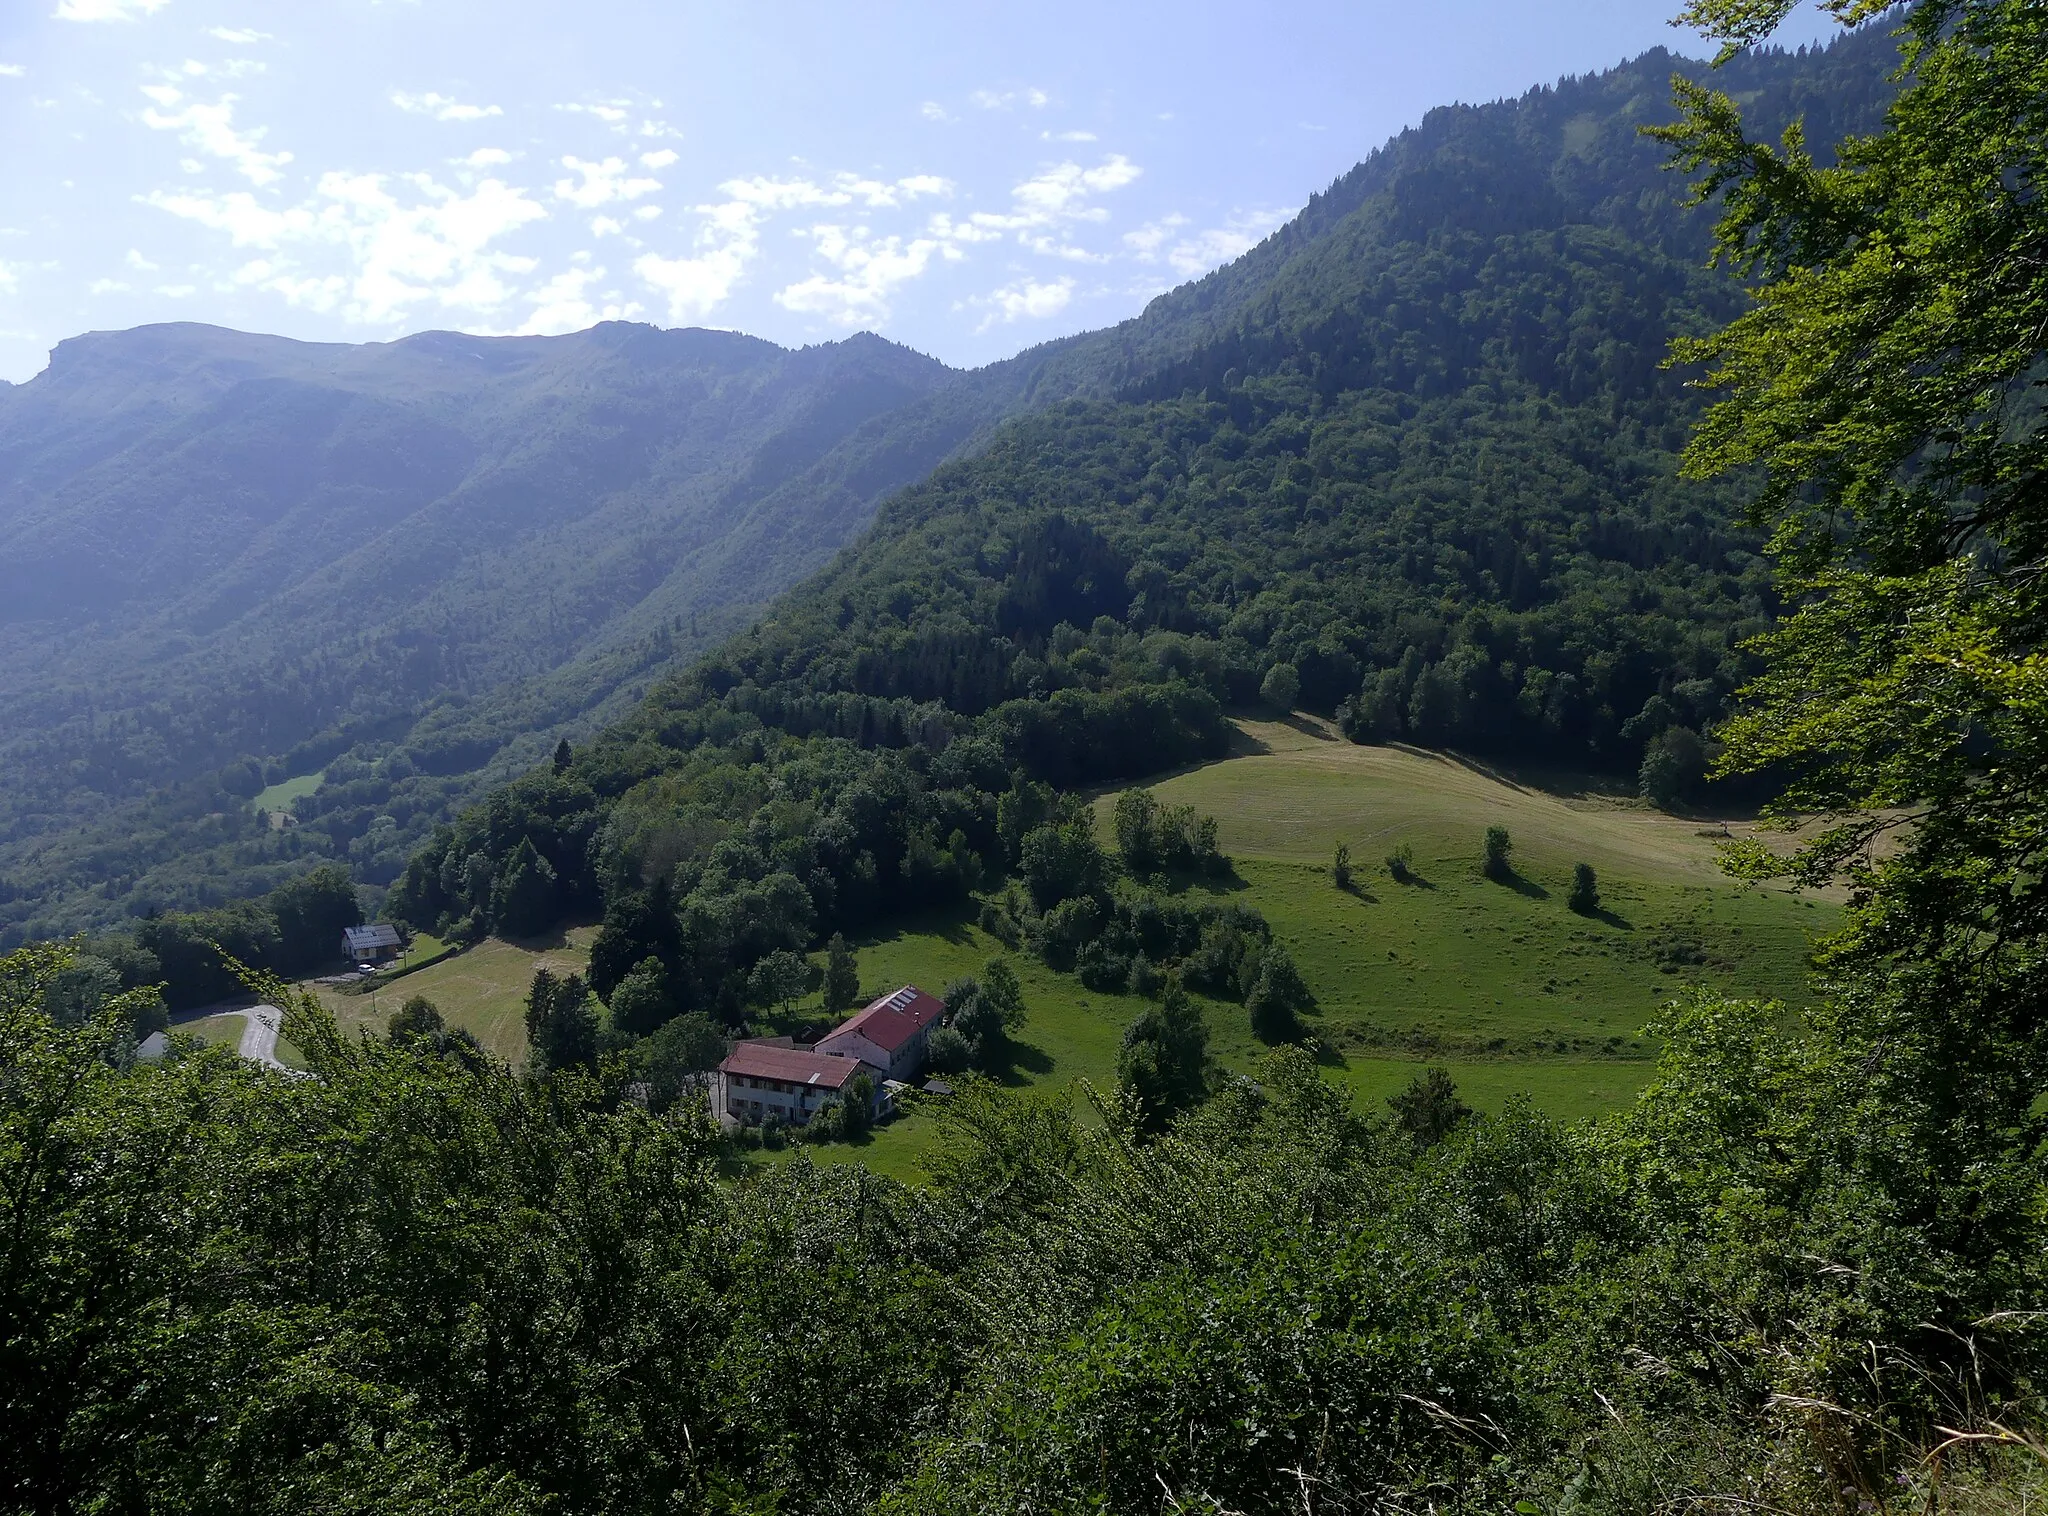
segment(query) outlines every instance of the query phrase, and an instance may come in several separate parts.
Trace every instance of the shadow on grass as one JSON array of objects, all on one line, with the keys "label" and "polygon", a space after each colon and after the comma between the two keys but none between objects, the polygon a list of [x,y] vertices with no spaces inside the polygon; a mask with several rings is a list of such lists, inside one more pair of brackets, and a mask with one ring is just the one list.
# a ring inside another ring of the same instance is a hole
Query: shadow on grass
[{"label": "shadow on grass", "polygon": [[1511,889],[1527,898],[1541,900],[1550,898],[1550,891],[1540,884],[1513,870],[1502,873],[1489,873],[1485,876],[1493,882]]},{"label": "shadow on grass", "polygon": [[1405,868],[1390,874],[1395,883],[1405,888],[1413,888],[1429,891],[1435,891],[1437,886],[1412,868]]},{"label": "shadow on grass", "polygon": [[1219,873],[1175,873],[1150,881],[1170,897],[1196,893],[1218,896],[1238,893],[1249,889],[1250,885],[1237,871],[1234,862],[1225,859],[1225,869]]},{"label": "shadow on grass", "polygon": [[1379,899],[1355,876],[1351,881],[1337,886],[1340,891],[1356,899],[1363,904],[1377,904]]},{"label": "shadow on grass", "polygon": [[1042,1077],[1051,1072],[1054,1066],[1053,1058],[1038,1046],[1013,1040],[1006,1040],[1001,1056],[985,1071],[990,1077],[1007,1086],[1020,1086],[1029,1082],[1028,1076]]},{"label": "shadow on grass", "polygon": [[969,929],[974,923],[979,903],[970,900],[961,904],[923,911],[901,920],[885,933],[863,938],[857,945],[870,947],[914,936],[936,937],[953,946],[971,945],[974,939]]},{"label": "shadow on grass", "polygon": [[567,932],[573,927],[585,923],[575,922],[563,922],[533,936],[503,936],[502,940],[524,951],[535,952],[561,950],[568,946]]},{"label": "shadow on grass", "polygon": [[1599,921],[1619,930],[1628,931],[1635,930],[1632,923],[1611,909],[1603,906],[1591,912],[1576,912],[1586,919]]},{"label": "shadow on grass", "polygon": [[1342,741],[1341,737],[1298,713],[1291,712],[1278,718],[1279,723],[1318,741],[1334,743]]}]

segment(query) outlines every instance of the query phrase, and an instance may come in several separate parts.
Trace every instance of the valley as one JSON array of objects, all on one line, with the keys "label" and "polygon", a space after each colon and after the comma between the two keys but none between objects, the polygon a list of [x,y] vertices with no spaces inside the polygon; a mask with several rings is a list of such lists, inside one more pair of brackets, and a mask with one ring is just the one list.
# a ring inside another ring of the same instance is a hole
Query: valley
[{"label": "valley", "polygon": [[[75,338],[0,404],[0,1511],[797,1516],[1608,1516],[1738,1509],[1788,1516],[1984,1516],[2048,1508],[2048,523],[2038,391],[2048,345],[2048,8],[1991,0],[1821,7],[1832,43],[1779,49],[1780,0],[1700,0],[1683,14],[1715,61],[1654,49],[1611,69],[1427,112],[1282,221],[1254,220],[1131,318],[963,371],[867,332],[801,347],[609,318],[581,333],[312,345],[181,323]],[[885,318],[912,279],[1080,250],[1142,170],[1106,144],[1019,183],[1002,215],[947,177],[730,180],[689,258],[631,257],[708,320],[771,241],[818,272],[774,295],[784,312]],[[682,220],[651,197],[685,154],[662,146],[557,183],[615,264]],[[956,303],[956,320],[1050,320],[1112,261]],[[1038,89],[978,92],[976,115],[1048,153],[1070,103]],[[1122,267],[1181,268],[1199,222],[1176,213],[1123,235]],[[697,143],[625,100],[552,107],[578,130]],[[393,93],[417,128],[510,129],[511,110]],[[448,165],[479,193],[537,165],[485,148]],[[554,309],[624,300],[587,250]],[[290,165],[252,126],[240,152],[252,184]],[[913,244],[851,223],[881,211],[928,221]],[[923,142],[984,129],[926,100]]]},{"label": "valley", "polygon": [[[1236,867],[1229,883],[1193,888],[1257,908],[1298,962],[1318,1005],[1306,1026],[1323,1047],[1323,1073],[1369,1115],[1427,1066],[1444,1066],[1473,1105],[1494,1112],[1519,1095],[1562,1120],[1589,1118],[1626,1104],[1649,1076],[1657,1043],[1640,1035],[1666,1001],[1693,988],[1806,1003],[1809,940],[1836,924],[1840,894],[1741,888],[1716,867],[1716,842],[1754,834],[1753,822],[1665,815],[1598,782],[1555,773],[1520,782],[1455,755],[1351,744],[1325,720],[1234,719],[1231,756],[1153,781],[1158,798],[1218,816],[1221,845]],[[1030,1016],[997,1074],[1004,1084],[1069,1092],[1086,1110],[1083,1080],[1107,1097],[1115,1087],[1121,1035],[1148,1003],[1140,996],[1095,992],[991,937],[968,905],[855,939],[864,998],[910,982],[937,991],[1003,954],[1016,965]],[[403,999],[422,994],[496,1056],[517,1067],[528,1058],[522,1011],[534,969],[587,973],[595,928],[583,925],[536,944],[493,939],[379,985],[375,994],[321,991],[345,1033],[377,1032]],[[915,1113],[880,1128],[865,1142],[811,1150],[819,1162],[856,1162],[916,1184],[937,1129]],[[1213,1050],[1224,1070],[1247,1073],[1264,1052],[1235,1004],[1201,997]],[[1514,839],[1518,878],[1502,885],[1479,873],[1480,841],[1488,825],[1506,825]],[[1564,907],[1573,864],[1597,868],[1603,912],[1588,919]],[[1334,886],[1329,864],[1339,841],[1350,845],[1359,877],[1350,892]],[[1404,843],[1413,851],[1415,883],[1395,883],[1382,859]],[[1108,843],[1113,790],[1095,800],[1096,830]],[[795,1007],[801,1017],[825,1016],[815,994]]]}]

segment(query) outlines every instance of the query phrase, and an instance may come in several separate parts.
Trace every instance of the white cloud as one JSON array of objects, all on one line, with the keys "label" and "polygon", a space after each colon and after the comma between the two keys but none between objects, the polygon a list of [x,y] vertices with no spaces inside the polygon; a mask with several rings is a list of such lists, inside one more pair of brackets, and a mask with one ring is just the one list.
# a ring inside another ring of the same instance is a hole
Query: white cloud
[{"label": "white cloud", "polygon": [[617,201],[636,199],[662,189],[661,180],[628,177],[626,163],[621,159],[612,157],[596,162],[582,160],[572,155],[561,159],[561,165],[582,179],[559,179],[552,189],[556,197],[586,210]]},{"label": "white cloud", "polygon": [[139,250],[131,248],[127,253],[125,261],[128,267],[137,271],[150,272],[157,271],[160,266],[145,257]]},{"label": "white cloud", "polygon": [[17,78],[24,77],[26,72],[25,66],[19,64],[5,63],[0,65],[0,77],[10,77]]},{"label": "white cloud", "polygon": [[1170,214],[1124,235],[1123,242],[1133,257],[1145,264],[1165,264],[1184,280],[1195,278],[1222,264],[1241,256],[1292,215],[1289,211],[1262,210],[1236,213],[1224,225],[1195,232],[1184,231],[1191,224],[1184,215]]},{"label": "white cloud", "polygon": [[642,154],[639,159],[642,166],[650,170],[658,171],[667,168],[678,161],[679,156],[675,151],[668,149],[660,149],[655,151]]},{"label": "white cloud", "polygon": [[[555,109],[565,112],[592,116],[615,132],[628,133],[631,129],[631,102],[626,99],[591,103],[556,104]],[[643,135],[662,135],[667,130],[650,121],[643,130]]]},{"label": "white cloud", "polygon": [[958,119],[951,114],[937,101],[927,100],[920,105],[920,115],[927,120],[944,123]]},{"label": "white cloud", "polygon": [[88,292],[95,296],[113,293],[130,291],[131,286],[125,282],[106,278],[101,278],[93,281],[88,287]]},{"label": "white cloud", "polygon": [[[634,273],[663,296],[673,322],[699,321],[727,300],[759,253],[761,225],[767,217],[792,210],[857,206],[878,210],[951,193],[950,181],[924,174],[887,182],[841,173],[827,183],[762,176],[727,181],[719,187],[726,200],[693,208],[702,221],[687,255],[670,259],[652,251],[635,260]],[[789,307],[826,315],[856,309],[872,312],[891,289],[921,269],[940,248],[937,239],[874,239],[864,230],[816,227],[807,232],[836,272],[793,284],[776,297]]]},{"label": "white cloud", "polygon": [[[517,294],[513,281],[533,270],[535,260],[503,251],[497,244],[522,226],[547,216],[545,208],[519,189],[489,178],[463,193],[422,174],[399,176],[330,172],[321,177],[312,195],[297,205],[275,210],[244,190],[220,194],[154,192],[145,199],[166,212],[225,234],[233,244],[269,255],[245,266],[237,281],[276,292],[290,302],[317,310],[338,310],[346,320],[379,325],[394,323],[419,305],[488,314],[501,310]],[[305,268],[302,261],[333,263],[338,257],[345,269]]]},{"label": "white cloud", "polygon": [[18,273],[16,268],[4,263],[0,263],[0,294],[12,294],[18,289]]},{"label": "white cloud", "polygon": [[633,213],[635,219],[645,222],[658,219],[663,213],[663,207],[656,205],[644,205],[636,208]]},{"label": "white cloud", "polygon": [[1041,140],[1076,143],[1091,143],[1098,140],[1096,134],[1083,130],[1069,130],[1057,133],[1046,131],[1041,133]]},{"label": "white cloud", "polygon": [[475,150],[455,162],[468,168],[477,169],[504,165],[513,162],[513,154],[503,149],[492,147],[484,147]]},{"label": "white cloud", "polygon": [[671,321],[682,322],[701,319],[727,300],[758,250],[758,236],[751,224],[715,214],[726,207],[702,207],[713,213],[696,239],[696,249],[691,256],[669,259],[654,253],[644,254],[634,262],[634,272],[665,299]]},{"label": "white cloud", "polygon": [[982,332],[999,323],[1044,319],[1057,314],[1070,303],[1075,286],[1074,279],[1063,277],[1051,282],[1041,282],[1029,279],[1021,280],[970,302],[974,306],[987,308],[987,314],[976,330]]},{"label": "white cloud", "polygon": [[164,110],[146,109],[142,120],[153,129],[179,132],[182,143],[198,152],[226,161],[250,183],[265,187],[281,178],[279,171],[293,160],[290,152],[264,153],[257,146],[268,131],[261,127],[237,132],[232,121],[237,97],[228,93],[212,104],[190,100],[174,113],[169,110],[183,99],[173,85],[144,86],[141,92]]},{"label": "white cloud", "polygon": [[969,102],[982,110],[1003,110],[1022,104],[1035,108],[1042,108],[1049,103],[1049,96],[1041,88],[997,92],[980,88],[969,95]]},{"label": "white cloud", "polygon": [[54,15],[56,19],[83,22],[129,21],[151,14],[167,4],[169,0],[60,0]]},{"label": "white cloud", "polygon": [[950,236],[959,241],[986,241],[1012,233],[1020,244],[1040,254],[1078,262],[1100,262],[1104,256],[1073,244],[1067,234],[1073,224],[1106,221],[1109,213],[1092,198],[1124,187],[1138,179],[1142,170],[1122,154],[1113,154],[1091,169],[1070,160],[1051,166],[1012,188],[1012,207],[1008,213],[978,212],[949,228]]},{"label": "white cloud", "polygon": [[185,299],[197,293],[197,286],[190,284],[178,284],[174,285],[161,285],[156,288],[155,293],[164,297],[174,299]]},{"label": "white cloud", "polygon": [[[603,268],[579,267],[560,272],[526,297],[534,303],[529,317],[515,330],[519,334],[551,335],[584,329],[602,320],[631,320],[644,313],[637,303],[622,301],[616,290],[598,297],[603,303],[594,303],[590,295],[591,287],[606,277]],[[587,260],[588,253],[578,253],[577,258]]]},{"label": "white cloud", "polygon": [[432,92],[416,94],[393,90],[389,97],[393,105],[407,113],[429,115],[440,121],[467,122],[503,115],[502,108],[496,105],[480,106],[466,103]]},{"label": "white cloud", "polygon": [[249,45],[262,41],[274,40],[271,34],[249,29],[239,29],[224,27],[214,27],[209,29],[208,34],[218,40],[233,45]]},{"label": "white cloud", "polygon": [[818,253],[835,271],[830,274],[815,274],[776,293],[775,302],[792,311],[819,316],[833,324],[847,326],[885,321],[889,313],[888,300],[895,290],[924,274],[935,257],[961,257],[957,249],[933,237],[916,238],[906,242],[898,236],[875,237],[866,227],[849,228],[834,224],[819,224],[808,229]]},{"label": "white cloud", "polygon": [[195,59],[187,59],[177,68],[161,67],[153,71],[168,79],[190,79],[206,77],[238,78],[267,72],[268,65],[258,60],[243,58],[233,58],[212,65]]}]

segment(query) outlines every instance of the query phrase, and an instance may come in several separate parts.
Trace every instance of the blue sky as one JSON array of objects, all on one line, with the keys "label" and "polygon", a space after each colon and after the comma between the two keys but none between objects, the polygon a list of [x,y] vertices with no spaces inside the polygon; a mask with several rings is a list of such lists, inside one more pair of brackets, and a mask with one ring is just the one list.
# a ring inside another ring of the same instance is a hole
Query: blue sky
[{"label": "blue sky", "polygon": [[[736,328],[795,345],[871,329],[957,364],[981,364],[1053,336],[1110,323],[1250,246],[1372,148],[1440,103],[1491,99],[1663,45],[1699,54],[1702,44],[1667,24],[1676,0],[1265,0],[1265,4],[1159,3],[695,3],[666,0],[0,0],[0,378],[26,380],[65,335],[170,320],[198,320],[319,340],[376,341],[423,329],[565,332],[611,317]],[[1823,34],[1808,17],[1785,40]]]}]

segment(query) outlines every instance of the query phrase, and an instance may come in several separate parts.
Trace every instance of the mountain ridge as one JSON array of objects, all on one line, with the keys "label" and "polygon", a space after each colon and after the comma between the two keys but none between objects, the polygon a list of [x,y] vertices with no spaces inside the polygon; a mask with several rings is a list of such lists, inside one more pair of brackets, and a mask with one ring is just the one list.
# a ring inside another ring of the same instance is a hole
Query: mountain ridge
[{"label": "mountain ridge", "polygon": [[[141,907],[202,904],[271,885],[315,856],[345,857],[370,884],[390,881],[429,818],[627,712],[656,674],[708,648],[863,531],[883,501],[948,461],[974,458],[1009,420],[1066,403],[1153,400],[1219,386],[1245,366],[1316,366],[1370,308],[1394,217],[1413,245],[1507,220],[1576,231],[1565,263],[1581,267],[1596,243],[1656,228],[1643,249],[1670,264],[1704,252],[1704,232],[1674,215],[1683,191],[1634,133],[1654,104],[1661,120],[1668,71],[1700,68],[1659,51],[1606,71],[1488,105],[1441,108],[1367,157],[1244,257],[1159,297],[1119,325],[1043,343],[983,369],[956,371],[870,335],[793,351],[734,333],[673,333],[623,322],[560,338],[478,338],[431,332],[380,345],[306,345],[295,361],[344,368],[399,356],[412,385],[437,393],[471,364],[534,365],[533,352],[718,351],[744,364],[901,366],[895,402],[848,410],[846,396],[692,476],[694,514],[636,501],[599,519],[552,521],[540,507],[548,491],[590,493],[633,455],[632,418],[591,409],[553,455],[515,444],[454,494],[440,534],[415,528],[402,549],[343,558],[285,583],[268,622],[241,609],[288,543],[185,603],[183,613],[128,636],[129,686],[97,709],[76,694],[96,681],[84,633],[47,634],[40,656],[66,676],[35,696],[0,667],[0,704],[32,717],[11,755],[47,773],[86,777],[67,794],[0,795],[0,873],[17,899],[0,910],[0,935],[102,921]],[[193,822],[231,814],[216,763],[311,772],[354,731],[368,758],[417,745],[412,767],[444,771],[457,755],[472,765],[432,795],[398,789],[319,839],[258,838],[235,822],[232,843],[193,851]],[[1779,109],[1836,112],[1844,76],[1870,77],[1878,46],[1864,34],[1812,55],[1764,54],[1732,64],[1720,80]],[[209,688],[265,689],[269,725],[150,699],[149,679]],[[5,499],[20,471],[6,423],[36,381],[0,397],[0,552],[13,540]],[[103,334],[69,345],[59,368],[81,387],[112,339]],[[1388,349],[1449,351],[1440,325],[1399,334]],[[393,623],[396,590],[439,570],[404,625]],[[315,613],[341,600],[374,610],[341,627]],[[1528,374],[1572,348],[1569,335],[1524,358]],[[1661,338],[1632,358],[1640,387],[1661,359]],[[1695,308],[1716,280],[1672,273]],[[510,517],[527,520],[527,535],[478,546]],[[450,631],[473,608],[484,631],[465,640]],[[45,573],[16,607],[54,593]],[[1610,359],[1584,351],[1571,360],[1593,372]],[[1353,382],[1326,366],[1324,388]],[[1551,300],[1579,298],[1555,279]],[[528,557],[565,569],[537,574]]]}]

